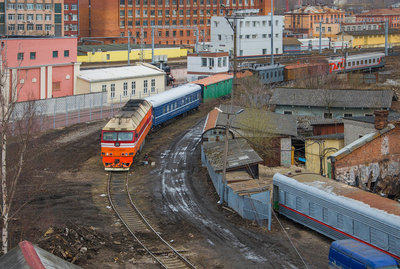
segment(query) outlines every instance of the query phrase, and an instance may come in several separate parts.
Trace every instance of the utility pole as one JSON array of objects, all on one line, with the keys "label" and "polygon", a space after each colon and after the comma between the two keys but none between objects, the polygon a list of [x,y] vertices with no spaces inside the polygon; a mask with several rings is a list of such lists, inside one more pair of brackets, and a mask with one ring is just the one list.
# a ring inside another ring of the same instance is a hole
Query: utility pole
[{"label": "utility pole", "polygon": [[[234,93],[236,89],[236,85],[237,65],[237,20],[239,19],[243,19],[243,17],[236,14],[232,15],[227,15],[228,11],[228,9],[223,5],[220,6],[225,10],[225,18],[232,29],[233,31],[233,82],[231,94],[231,109],[232,111]],[[229,20],[233,18],[233,22]]]},{"label": "utility pole", "polygon": [[319,54],[322,54],[322,20],[320,20],[319,25]]},{"label": "utility pole", "polygon": [[388,21],[386,18],[385,23],[385,56],[388,56],[388,31],[389,25],[388,26]]},{"label": "utility pole", "polygon": [[128,32],[128,67],[130,64],[130,51],[131,53],[130,40],[131,39],[130,36],[131,32],[129,30]]},{"label": "utility pole", "polygon": [[271,65],[274,65],[274,52],[273,39],[274,35],[273,28],[274,25],[273,20],[273,1],[275,0],[271,0]]}]

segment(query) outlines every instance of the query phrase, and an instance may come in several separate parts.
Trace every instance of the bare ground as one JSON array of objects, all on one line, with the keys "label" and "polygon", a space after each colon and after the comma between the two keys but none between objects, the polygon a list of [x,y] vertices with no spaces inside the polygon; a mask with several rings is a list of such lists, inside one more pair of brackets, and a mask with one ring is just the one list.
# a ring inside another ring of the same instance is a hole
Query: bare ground
[{"label": "bare ground", "polygon": [[[109,207],[106,191],[107,175],[104,171],[101,163],[99,134],[106,121],[76,125],[66,128],[49,132],[35,138],[31,146],[30,157],[19,186],[18,195],[14,208],[27,203],[17,214],[11,225],[11,248],[22,240],[30,240],[43,248],[84,268],[159,268],[152,259],[148,257],[117,220]],[[187,186],[190,197],[184,198],[192,201],[202,215],[197,219],[184,213],[172,211],[173,205],[179,202],[162,190],[164,186],[161,179],[166,164],[161,157],[181,147],[182,140],[215,104],[209,103],[202,106],[200,111],[178,120],[151,134],[146,142],[145,151],[136,158],[136,165],[131,169],[130,186],[134,199],[145,215],[161,234],[200,268],[304,268],[303,263],[283,232],[276,219],[273,220],[272,231],[268,232],[264,227],[260,227],[217,205],[217,198],[213,186],[200,162],[199,147],[192,144],[187,151],[188,160],[182,169],[190,180]],[[282,225],[305,260],[310,268],[326,268],[328,251],[330,240],[291,221],[281,217]],[[155,167],[141,165],[144,153],[150,155],[150,160],[156,163]],[[210,225],[201,221],[205,218],[210,221]]]}]

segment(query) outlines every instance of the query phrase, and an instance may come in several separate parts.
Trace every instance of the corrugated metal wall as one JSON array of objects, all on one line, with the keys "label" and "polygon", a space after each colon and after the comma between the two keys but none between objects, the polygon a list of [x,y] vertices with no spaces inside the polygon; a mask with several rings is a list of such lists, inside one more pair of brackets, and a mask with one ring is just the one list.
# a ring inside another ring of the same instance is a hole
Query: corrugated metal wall
[{"label": "corrugated metal wall", "polygon": [[211,165],[206,158],[203,147],[201,149],[201,154],[202,164],[207,168],[209,175],[218,194],[221,198],[221,193],[224,192],[224,201],[243,218],[251,220],[255,220],[261,225],[266,225],[266,221],[268,224],[268,229],[271,230],[271,214],[270,191],[266,191],[245,196],[241,196],[236,193],[228,186],[224,186],[222,182],[222,175],[215,172]]}]

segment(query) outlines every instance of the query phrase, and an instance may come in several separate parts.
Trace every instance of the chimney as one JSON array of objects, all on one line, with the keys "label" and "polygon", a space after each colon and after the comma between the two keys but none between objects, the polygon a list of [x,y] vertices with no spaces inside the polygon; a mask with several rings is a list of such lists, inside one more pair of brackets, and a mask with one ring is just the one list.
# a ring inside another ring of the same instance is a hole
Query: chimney
[{"label": "chimney", "polygon": [[380,130],[381,130],[387,127],[388,123],[388,117],[389,111],[385,110],[379,110],[374,112],[375,118],[374,125],[375,129]]}]

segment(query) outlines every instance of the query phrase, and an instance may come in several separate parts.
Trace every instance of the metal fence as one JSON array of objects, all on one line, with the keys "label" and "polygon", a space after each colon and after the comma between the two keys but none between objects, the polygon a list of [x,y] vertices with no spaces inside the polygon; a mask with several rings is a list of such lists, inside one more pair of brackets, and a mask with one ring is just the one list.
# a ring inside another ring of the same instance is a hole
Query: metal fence
[{"label": "metal fence", "polygon": [[219,196],[223,193],[224,202],[226,202],[230,208],[234,210],[242,217],[246,219],[253,220],[257,221],[260,226],[268,226],[268,229],[271,230],[272,211],[270,199],[270,191],[268,190],[261,192],[252,194],[244,195],[240,195],[232,190],[233,189],[223,183],[221,174],[215,172],[212,166],[206,157],[203,147],[201,147],[201,154],[202,164],[208,169],[208,173]]},{"label": "metal fence", "polygon": [[[107,102],[107,92],[101,92],[99,93],[95,93],[78,95],[40,100],[32,101],[31,105],[35,110],[37,124],[36,125],[38,131],[42,131],[50,129],[63,127],[78,123],[104,119],[112,117],[127,100],[122,101],[122,98],[112,100],[111,104]],[[13,122],[17,122],[27,110],[28,102],[20,102],[17,103],[13,113],[12,120]]]}]

